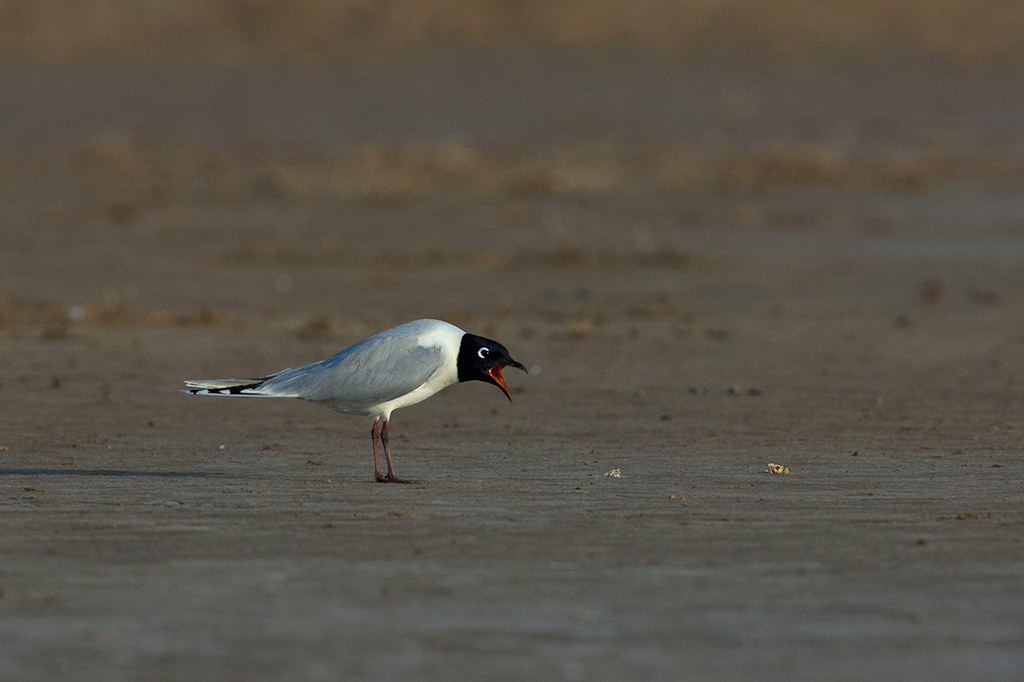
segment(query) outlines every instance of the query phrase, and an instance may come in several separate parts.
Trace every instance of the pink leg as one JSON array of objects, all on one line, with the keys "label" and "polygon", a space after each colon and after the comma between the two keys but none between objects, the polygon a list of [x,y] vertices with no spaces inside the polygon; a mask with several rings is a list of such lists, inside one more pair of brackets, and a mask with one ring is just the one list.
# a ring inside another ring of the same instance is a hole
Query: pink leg
[{"label": "pink leg", "polygon": [[378,443],[378,426],[379,418],[376,418],[373,424],[371,432],[373,447],[375,474],[375,480],[378,482],[385,482],[388,480],[381,474],[379,466]]},{"label": "pink leg", "polygon": [[411,483],[411,481],[400,479],[396,476],[393,468],[390,454],[388,428],[389,424],[389,420],[385,418],[381,432],[381,442],[383,443],[388,472],[386,480],[395,483]]}]

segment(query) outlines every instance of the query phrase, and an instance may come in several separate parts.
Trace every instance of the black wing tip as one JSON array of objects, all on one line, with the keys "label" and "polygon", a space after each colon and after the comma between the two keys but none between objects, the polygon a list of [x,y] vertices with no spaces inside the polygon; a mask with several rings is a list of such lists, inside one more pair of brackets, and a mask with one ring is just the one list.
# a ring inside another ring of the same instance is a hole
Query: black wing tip
[{"label": "black wing tip", "polygon": [[197,388],[181,389],[184,392],[195,395],[238,395],[247,390],[258,388],[266,381],[262,379],[252,383],[219,388]]},{"label": "black wing tip", "polygon": [[242,393],[243,391],[257,388],[263,384],[263,380],[249,384],[229,387],[217,390],[216,392],[220,394],[233,395]]}]

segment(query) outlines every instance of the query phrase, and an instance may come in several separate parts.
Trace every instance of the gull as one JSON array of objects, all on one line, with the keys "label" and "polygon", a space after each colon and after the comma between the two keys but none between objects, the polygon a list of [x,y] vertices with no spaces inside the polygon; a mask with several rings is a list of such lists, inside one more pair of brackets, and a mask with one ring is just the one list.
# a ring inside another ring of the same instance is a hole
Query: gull
[{"label": "gull", "polygon": [[[196,395],[248,397],[296,398],[322,404],[340,413],[373,416],[372,439],[376,482],[409,483],[395,475],[389,447],[389,420],[394,410],[421,402],[443,389],[459,382],[482,381],[498,386],[511,402],[511,396],[502,376],[503,367],[513,367],[528,373],[525,366],[511,358],[507,349],[500,343],[465,331],[447,322],[423,318],[380,332],[321,361],[283,370],[259,379],[186,380],[184,392]],[[378,437],[383,446],[387,467],[386,476],[379,470]]]}]

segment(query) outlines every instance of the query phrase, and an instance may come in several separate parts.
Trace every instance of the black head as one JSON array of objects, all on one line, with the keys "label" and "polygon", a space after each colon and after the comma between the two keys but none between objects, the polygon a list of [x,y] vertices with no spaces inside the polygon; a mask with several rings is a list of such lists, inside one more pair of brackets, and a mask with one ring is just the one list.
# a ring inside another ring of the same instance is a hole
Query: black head
[{"label": "black head", "polygon": [[462,338],[457,361],[458,378],[459,382],[478,380],[493,384],[499,387],[511,401],[511,395],[502,378],[501,371],[506,366],[514,367],[528,373],[526,367],[511,358],[506,348],[498,342],[472,334],[466,333]]}]

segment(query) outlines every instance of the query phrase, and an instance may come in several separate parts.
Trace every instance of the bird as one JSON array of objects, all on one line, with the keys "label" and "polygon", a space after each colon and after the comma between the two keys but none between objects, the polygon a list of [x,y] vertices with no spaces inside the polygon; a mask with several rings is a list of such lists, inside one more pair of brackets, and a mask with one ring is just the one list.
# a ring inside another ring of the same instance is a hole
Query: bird
[{"label": "bird", "polygon": [[[389,422],[394,410],[421,402],[445,388],[460,382],[481,381],[498,386],[511,403],[511,394],[502,376],[502,368],[511,367],[530,373],[524,365],[512,359],[507,348],[496,341],[467,332],[452,324],[437,319],[419,319],[385,330],[354,344],[323,360],[279,371],[259,379],[186,380],[183,392],[195,395],[246,397],[295,398],[321,404],[343,414],[371,416],[374,420],[371,432],[376,482],[411,483],[395,475],[389,445]],[[382,474],[379,466],[378,436],[383,446],[388,474]]]}]

